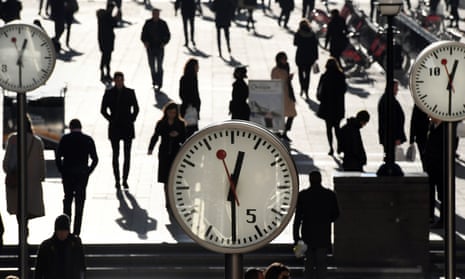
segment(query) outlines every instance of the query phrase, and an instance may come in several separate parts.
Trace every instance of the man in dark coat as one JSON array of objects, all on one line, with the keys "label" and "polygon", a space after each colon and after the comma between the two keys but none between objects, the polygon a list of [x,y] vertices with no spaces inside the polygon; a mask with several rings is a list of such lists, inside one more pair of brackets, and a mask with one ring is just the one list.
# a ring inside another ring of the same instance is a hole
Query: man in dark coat
[{"label": "man in dark coat", "polygon": [[340,65],[341,65],[340,57],[342,53],[347,47],[348,43],[347,33],[348,33],[344,18],[341,17],[338,10],[334,9],[335,10],[331,10],[331,19],[327,27],[327,31],[325,45],[325,49],[329,43],[330,46],[329,51],[331,56],[337,59]]},{"label": "man in dark coat", "polygon": [[139,108],[134,90],[124,86],[124,76],[122,72],[115,72],[114,77],[114,87],[105,91],[101,106],[101,114],[109,121],[108,136],[111,142],[113,153],[112,163],[115,180],[115,187],[118,188],[121,186],[120,182],[119,159],[120,141],[122,140],[124,144],[123,182],[123,186],[127,189],[129,187],[127,181],[129,173],[130,163],[130,157],[132,141],[135,138],[134,123],[139,112]]},{"label": "man in dark coat", "polygon": [[220,58],[222,56],[221,43],[221,30],[223,28],[226,41],[228,52],[231,53],[230,40],[230,32],[229,30],[231,22],[234,16],[235,6],[233,0],[214,0],[212,4],[212,9],[215,13],[215,22],[217,33],[217,44]]},{"label": "man in dark coat", "polygon": [[333,191],[325,188],[321,185],[321,174],[317,171],[312,171],[309,176],[310,178],[310,187],[301,191],[298,196],[297,204],[293,226],[293,237],[295,245],[301,238],[308,247],[306,252],[305,271],[305,278],[325,278],[326,268],[327,268],[326,259],[328,250],[331,246],[331,223],[335,221],[339,215],[339,210],[336,195]]},{"label": "man in dark coat", "polygon": [[[405,115],[400,104],[395,97],[397,95],[399,83],[397,80],[394,80],[393,92],[394,96],[392,106],[391,116],[392,118],[392,128],[394,143],[395,147],[399,145],[406,141],[406,136],[404,130]],[[380,99],[378,106],[378,130],[379,138],[380,142],[383,146],[385,154],[386,154],[388,141],[387,136],[387,124],[388,122],[387,117],[387,92],[385,92]]]},{"label": "man in dark coat", "polygon": [[100,9],[97,11],[98,33],[98,38],[99,48],[102,53],[100,64],[100,72],[101,74],[100,79],[102,82],[111,81],[110,73],[111,73],[110,69],[111,55],[114,48],[115,35],[114,30],[118,23],[118,14],[113,17],[114,2],[108,1],[106,9]]},{"label": "man in dark coat", "polygon": [[307,19],[302,19],[299,24],[299,28],[295,34],[293,43],[297,48],[296,50],[295,61],[298,68],[298,73],[299,81],[301,88],[300,96],[302,96],[305,92],[306,99],[309,99],[308,91],[310,82],[310,71],[312,66],[319,57],[318,52],[318,43],[316,35]]},{"label": "man in dark coat", "polygon": [[[75,202],[75,211],[73,234],[79,235],[81,230],[82,218],[86,193],[86,189],[89,177],[97,165],[98,161],[95,144],[91,137],[82,133],[81,130],[82,126],[78,119],[74,119],[70,121],[69,127],[71,132],[62,137],[57,148],[55,161],[58,169],[62,176],[62,180],[64,191],[63,212],[71,217],[71,205],[74,198]],[[88,163],[90,157],[91,162],[90,167]]]},{"label": "man in dark coat", "polygon": [[195,19],[196,7],[197,5],[196,0],[176,0],[175,5],[175,14],[177,14],[177,9],[181,9],[182,20],[183,22],[183,27],[185,42],[184,46],[188,47],[188,22],[190,26],[190,35],[192,44],[195,48],[194,32],[195,30],[194,23]]},{"label": "man in dark coat", "polygon": [[367,158],[360,132],[360,129],[368,123],[370,116],[368,112],[364,110],[357,112],[356,117],[352,117],[348,119],[346,124],[341,128],[340,133],[338,137],[338,153],[344,152],[343,163],[343,167],[344,171],[356,171],[363,172],[363,167],[367,162]]},{"label": "man in dark coat", "polygon": [[152,84],[157,92],[161,90],[163,81],[163,69],[164,49],[165,45],[169,42],[171,35],[168,26],[166,22],[160,18],[160,9],[154,8],[152,11],[152,18],[148,19],[145,23],[142,30],[141,37],[141,41],[143,42],[147,52],[148,61],[151,73],[152,80]]},{"label": "man in dark coat", "polygon": [[66,215],[59,215],[55,222],[55,231],[52,237],[42,242],[39,248],[35,270],[35,279],[78,279],[85,278],[84,274],[86,268],[83,247],[80,238],[77,236],[70,234],[70,218]]}]

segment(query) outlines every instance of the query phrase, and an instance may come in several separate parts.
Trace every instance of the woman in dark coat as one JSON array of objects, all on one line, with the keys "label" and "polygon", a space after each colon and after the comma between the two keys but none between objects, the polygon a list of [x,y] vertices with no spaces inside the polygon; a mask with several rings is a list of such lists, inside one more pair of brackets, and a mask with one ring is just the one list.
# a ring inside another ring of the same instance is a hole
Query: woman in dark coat
[{"label": "woman in dark coat", "polygon": [[114,29],[117,25],[118,21],[118,15],[113,16],[112,14],[114,7],[114,3],[110,0],[107,5],[106,9],[99,9],[96,14],[97,14],[98,32],[98,38],[99,48],[102,53],[100,64],[100,71],[101,75],[100,78],[102,82],[106,81],[107,82],[111,82],[110,71],[111,54],[114,49],[114,45],[115,37]]},{"label": "woman in dark coat", "polygon": [[228,52],[231,53],[230,40],[230,35],[229,28],[232,20],[234,16],[234,13],[236,6],[232,0],[215,0],[212,4],[212,9],[215,13],[215,22],[217,33],[217,41],[219,56],[222,57],[221,42],[221,37],[220,35],[221,29],[224,29],[224,33],[226,41]]},{"label": "woman in dark coat", "polygon": [[336,58],[340,65],[340,57],[342,53],[346,48],[348,43],[347,33],[348,33],[346,24],[344,18],[341,17],[338,10],[334,9],[335,10],[331,10],[331,18],[328,24],[326,38],[325,46],[326,48],[329,42],[330,46],[329,50],[332,57]]},{"label": "woman in dark coat", "polygon": [[173,102],[169,102],[163,109],[163,116],[157,123],[155,127],[154,133],[151,138],[148,150],[148,155],[151,155],[160,136],[161,138],[161,142],[159,146],[158,159],[158,182],[164,183],[165,191],[165,199],[166,197],[166,189],[171,166],[181,146],[185,139],[186,131],[184,121],[180,119],[179,109],[177,104]]},{"label": "woman in dark coat", "polygon": [[333,155],[334,152],[332,143],[333,139],[332,129],[334,128],[336,137],[339,134],[340,122],[344,117],[345,111],[345,93],[347,89],[347,85],[345,76],[336,59],[330,56],[326,64],[326,71],[321,75],[317,91],[317,98],[320,102],[319,108],[317,114],[321,118],[325,120],[327,137],[330,148],[329,155]]},{"label": "woman in dark coat", "polygon": [[300,94],[301,96],[305,93],[307,99],[309,99],[308,92],[310,80],[310,71],[312,66],[318,58],[318,42],[315,34],[311,28],[309,21],[306,19],[304,19],[300,22],[298,31],[294,34],[294,44],[297,48],[295,58],[298,69],[298,73],[299,81],[301,89]]},{"label": "woman in dark coat", "polygon": [[247,78],[247,72],[246,67],[242,66],[236,68],[233,75],[236,80],[233,84],[232,99],[229,105],[229,109],[232,116],[231,117],[232,119],[249,120],[250,116],[250,108],[247,101],[249,95],[249,91],[248,86],[244,79]]},{"label": "woman in dark coat", "polygon": [[[182,101],[180,113],[183,118],[186,116],[186,111],[189,105],[196,109],[197,113],[197,120],[200,119],[200,110],[201,102],[199,94],[198,85],[197,75],[199,68],[198,60],[191,57],[187,62],[184,68],[184,73],[180,80],[179,93],[180,98]],[[196,120],[195,123],[187,123],[186,132],[186,138],[193,134],[194,132],[198,130],[198,125]]]}]

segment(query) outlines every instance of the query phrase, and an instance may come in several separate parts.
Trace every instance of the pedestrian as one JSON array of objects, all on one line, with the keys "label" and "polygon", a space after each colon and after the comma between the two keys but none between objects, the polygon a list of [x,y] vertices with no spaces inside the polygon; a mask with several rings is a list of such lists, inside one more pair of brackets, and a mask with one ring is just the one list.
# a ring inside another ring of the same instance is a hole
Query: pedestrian
[{"label": "pedestrian", "polygon": [[282,80],[283,87],[282,94],[283,92],[284,112],[284,116],[286,117],[284,130],[280,137],[289,142],[292,140],[288,137],[287,133],[291,130],[293,121],[297,113],[295,106],[296,101],[292,85],[292,81],[293,75],[290,71],[290,67],[288,61],[287,56],[285,52],[278,52],[275,58],[276,65],[271,72],[271,79],[278,79]]},{"label": "pedestrian", "polygon": [[[44,146],[42,141],[38,136],[34,135],[30,118],[28,116],[25,118],[26,162],[27,171],[26,175],[27,205],[27,220],[44,216],[45,212],[43,196],[42,182],[45,180],[46,172],[44,156]],[[18,134],[14,133],[8,136],[3,162],[3,169],[6,174],[6,191],[7,211],[11,214],[15,214],[19,225],[21,217],[19,210],[18,197],[19,189],[18,172],[19,170],[17,153],[18,147]]]},{"label": "pedestrian", "polygon": [[54,22],[54,31],[55,33],[53,38],[52,39],[55,49],[56,52],[59,53],[61,49],[60,39],[65,29],[65,0],[50,0],[51,13],[51,17],[50,17]]},{"label": "pedestrian", "polygon": [[308,18],[308,13],[311,13],[313,10],[315,6],[315,0],[303,0],[302,7],[302,18]]},{"label": "pedestrian", "polygon": [[365,110],[360,110],[356,115],[356,117],[352,117],[347,119],[347,123],[341,128],[338,138],[338,153],[344,153],[343,162],[343,167],[344,171],[352,171],[363,172],[363,167],[367,162],[367,158],[360,131],[369,121],[370,117],[369,113]]},{"label": "pedestrian", "polygon": [[85,272],[86,268],[83,247],[79,237],[70,233],[70,218],[66,215],[59,215],[55,221],[54,232],[53,236],[47,239],[40,244],[37,256],[35,271],[35,279],[78,279],[85,278]]},{"label": "pedestrian", "polygon": [[448,0],[450,7],[450,20],[449,27],[454,27],[458,28],[459,27],[458,22],[459,24],[459,13],[458,15],[459,0]]},{"label": "pedestrian", "polygon": [[244,275],[244,279],[264,279],[264,276],[263,271],[257,268],[251,268],[247,269]]},{"label": "pedestrian", "polygon": [[74,20],[74,15],[78,10],[79,8],[77,0],[65,0],[65,10],[64,8],[65,13],[64,17],[65,19],[66,33],[66,45],[69,49],[70,47],[70,43],[69,45],[71,32],[71,27],[75,19]]},{"label": "pedestrian", "polygon": [[115,179],[115,186],[118,190],[121,186],[120,182],[119,159],[120,141],[123,141],[124,149],[124,158],[123,169],[122,184],[125,189],[129,189],[128,182],[128,178],[130,167],[130,161],[132,141],[135,137],[134,123],[139,112],[139,107],[134,90],[126,87],[124,83],[124,74],[121,72],[114,72],[114,86],[111,88],[106,90],[103,97],[101,105],[101,113],[109,122],[108,133],[108,137],[111,143],[113,153],[112,158],[113,171]]},{"label": "pedestrian", "polygon": [[0,1],[0,16],[2,20],[6,23],[10,22],[14,20],[19,20],[20,18],[20,13],[22,9],[22,4],[20,1],[16,0],[6,0],[6,1],[2,3]]},{"label": "pedestrian", "polygon": [[[62,137],[57,147],[55,161],[58,169],[61,174],[64,192],[63,207],[63,213],[71,217],[71,205],[74,198],[75,204],[75,213],[73,230],[73,234],[80,235],[84,205],[86,197],[86,189],[89,177],[97,165],[98,159],[95,144],[92,138],[81,131],[82,127],[81,122],[77,119],[72,119],[69,124],[70,132]],[[91,163],[89,164],[89,158]]]},{"label": "pedestrian", "polygon": [[294,0],[278,0],[279,5],[281,9],[281,12],[278,18],[278,25],[281,26],[282,21],[283,23],[283,27],[287,29],[289,28],[288,26],[289,18],[290,20],[290,15],[294,8]]},{"label": "pedestrian", "polygon": [[328,155],[332,156],[334,152],[333,145],[333,128],[337,139],[340,127],[340,121],[344,118],[345,112],[345,95],[347,88],[346,78],[338,62],[334,57],[329,57],[326,63],[325,72],[320,77],[317,89],[317,98],[320,102],[317,114],[317,116],[325,121],[327,139],[329,144],[330,149]]},{"label": "pedestrian", "polygon": [[[50,11],[51,9],[50,4],[51,0],[45,0],[45,15],[48,16],[46,17],[50,16]],[[44,1],[44,0],[39,0],[39,9],[38,14],[40,17],[42,9]]]},{"label": "pedestrian", "polygon": [[147,52],[148,62],[150,68],[153,88],[158,92],[161,90],[163,83],[163,70],[164,48],[166,44],[170,41],[171,35],[167,24],[164,20],[160,18],[160,9],[156,8],[152,8],[152,17],[146,20],[142,30],[141,37],[142,42],[143,42]]},{"label": "pedestrian", "polygon": [[396,98],[398,91],[399,81],[394,79],[393,86],[393,94],[391,110],[391,118],[392,128],[387,125],[388,121],[387,116],[388,108],[387,91],[385,91],[379,101],[378,106],[378,132],[380,143],[382,144],[386,158],[387,151],[389,139],[387,139],[387,130],[391,128],[393,136],[394,146],[398,146],[406,141],[406,135],[404,129],[405,116],[401,106],[399,102]]},{"label": "pedestrian", "polygon": [[294,45],[297,47],[296,52],[295,59],[298,70],[298,74],[301,91],[300,92],[300,96],[303,96],[305,94],[307,101],[309,98],[308,91],[310,82],[310,78],[311,68],[318,58],[318,41],[315,33],[312,29],[310,23],[307,19],[302,19],[299,24],[299,27],[297,31],[294,36]]},{"label": "pedestrian", "polygon": [[191,42],[194,47],[196,46],[194,38],[195,26],[195,16],[197,4],[196,5],[196,0],[176,0],[175,3],[175,15],[177,15],[177,11],[181,8],[181,11],[183,26],[184,37],[185,41],[184,46],[188,48],[188,37],[189,39],[188,32],[188,23],[190,26],[190,36]]},{"label": "pedestrian", "polygon": [[339,15],[339,11],[336,9],[330,10],[331,17],[327,27],[327,30],[325,44],[325,48],[326,50],[329,43],[329,48],[330,56],[334,57],[339,63],[341,65],[340,57],[342,53],[346,48],[349,43],[347,36],[348,32],[346,24],[344,19]]},{"label": "pedestrian", "polygon": [[[430,200],[429,205],[429,209],[430,223],[432,228],[444,228],[445,207],[444,200],[444,190],[446,178],[444,154],[446,154],[446,147],[445,136],[447,133],[447,124],[436,118],[431,117],[428,135],[424,155],[426,172],[428,175]],[[439,217],[436,221],[434,212],[436,207],[436,194],[439,205]]]},{"label": "pedestrian", "polygon": [[287,266],[280,262],[273,262],[273,263],[266,267],[266,268],[263,273],[264,273],[264,279],[289,279],[291,278],[289,269]]},{"label": "pedestrian", "polygon": [[184,122],[180,117],[179,109],[177,104],[173,102],[169,102],[163,109],[163,116],[156,124],[155,128],[148,147],[148,155],[152,155],[155,146],[159,138],[161,138],[158,154],[158,177],[157,181],[164,184],[165,200],[165,205],[168,210],[168,181],[171,166],[181,146],[185,139],[186,133],[186,127]]},{"label": "pedestrian", "polygon": [[227,47],[228,53],[231,54],[230,37],[230,33],[229,29],[231,24],[231,22],[234,16],[235,9],[235,5],[232,0],[214,0],[211,7],[215,14],[215,22],[217,37],[217,44],[220,58],[222,56],[221,39],[221,29],[223,29]]},{"label": "pedestrian", "polygon": [[231,115],[231,119],[249,120],[250,116],[250,108],[247,101],[249,94],[249,89],[247,84],[244,79],[247,78],[247,70],[245,66],[240,66],[235,68],[233,75],[236,80],[233,82],[232,98],[229,104],[229,110]]},{"label": "pedestrian", "polygon": [[255,27],[254,25],[255,21],[253,18],[253,13],[257,6],[257,0],[243,0],[243,3],[244,7],[247,11],[246,30],[249,31],[250,31],[250,27],[255,33]]},{"label": "pedestrian", "polygon": [[409,142],[412,146],[415,142],[416,143],[418,150],[419,155],[422,163],[423,170],[426,171],[425,166],[425,158],[424,158],[428,132],[430,123],[429,116],[421,110],[418,106],[414,105],[412,112],[410,126],[410,131]]},{"label": "pedestrian", "polygon": [[339,215],[339,209],[336,194],[332,191],[323,187],[321,183],[322,179],[320,171],[312,171],[309,176],[310,182],[310,187],[299,192],[293,226],[293,237],[295,245],[300,240],[304,241],[308,248],[305,254],[305,278],[326,278],[327,260],[327,254],[331,246],[331,224],[336,221]]},{"label": "pedestrian", "polygon": [[115,36],[114,29],[117,25],[118,21],[118,14],[113,15],[114,6],[114,2],[108,1],[106,9],[99,9],[96,13],[97,17],[98,31],[98,38],[99,48],[102,53],[100,63],[100,80],[105,83],[111,83],[111,72],[110,68],[111,58],[112,52],[114,49]]},{"label": "pedestrian", "polygon": [[186,138],[190,137],[194,132],[198,130],[198,120],[200,119],[200,115],[201,101],[199,93],[198,85],[198,81],[197,77],[199,69],[199,64],[198,60],[194,58],[190,58],[185,64],[183,76],[180,78],[179,87],[179,96],[182,101],[180,111],[181,116],[185,119],[187,127],[186,128]]}]

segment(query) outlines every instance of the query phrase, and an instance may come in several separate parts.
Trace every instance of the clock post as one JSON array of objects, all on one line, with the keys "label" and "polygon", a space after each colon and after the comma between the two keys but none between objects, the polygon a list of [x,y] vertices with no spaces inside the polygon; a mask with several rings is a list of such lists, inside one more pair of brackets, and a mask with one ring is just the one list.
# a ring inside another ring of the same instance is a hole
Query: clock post
[{"label": "clock post", "polygon": [[19,249],[19,266],[21,278],[29,278],[27,231],[27,219],[28,215],[27,200],[27,175],[26,134],[25,120],[26,116],[26,92],[31,91],[43,85],[49,78],[53,72],[56,61],[56,55],[53,42],[44,31],[33,25],[14,21],[15,22],[4,25],[0,29],[0,51],[2,54],[2,59],[0,67],[0,86],[4,89],[17,93],[17,152],[18,158],[17,163],[19,188],[18,201],[19,229],[18,227]]}]

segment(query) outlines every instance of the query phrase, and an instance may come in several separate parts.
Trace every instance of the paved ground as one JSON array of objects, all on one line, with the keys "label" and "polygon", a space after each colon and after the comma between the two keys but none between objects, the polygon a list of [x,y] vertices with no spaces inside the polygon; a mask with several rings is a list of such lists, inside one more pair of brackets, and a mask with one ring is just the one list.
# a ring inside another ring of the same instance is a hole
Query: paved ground
[{"label": "paved ground", "polygon": [[[85,132],[93,136],[97,145],[100,162],[95,172],[90,178],[81,237],[84,243],[152,243],[189,241],[176,227],[171,225],[164,208],[162,185],[156,183],[157,157],[145,155],[155,123],[161,116],[160,108],[169,99],[179,102],[178,83],[185,62],[192,56],[200,60],[199,84],[202,103],[200,126],[228,119],[227,108],[231,92],[233,65],[248,64],[249,79],[269,79],[275,55],[280,50],[287,51],[292,71],[296,71],[292,32],[278,27],[274,13],[263,14],[261,10],[255,11],[256,33],[246,32],[244,20],[240,20],[231,28],[232,56],[225,58],[218,57],[213,16],[204,3],[204,17],[196,17],[196,34],[197,50],[183,48],[182,24],[180,15],[175,18],[173,4],[167,0],[152,1],[153,5],[162,9],[161,16],[167,21],[172,33],[172,38],[166,51],[163,94],[155,98],[151,85],[145,52],[139,38],[143,22],[151,15],[141,2],[126,0],[123,4],[123,17],[127,22],[125,26],[116,30],[116,48],[113,54],[112,70],[123,70],[126,76],[126,85],[135,89],[141,109],[136,125],[136,138],[133,144],[131,173],[129,178],[130,192],[120,195],[116,195],[111,167],[111,148],[106,136],[108,122],[98,113],[105,86],[99,82],[99,54],[96,30],[96,10],[105,6],[105,0],[80,0],[80,9],[75,18],[81,23],[72,26],[71,45],[73,51],[68,53],[70,59],[57,61],[56,69],[48,84],[51,88],[62,85],[67,85],[66,104],[66,122],[76,117],[81,119]],[[309,102],[298,97],[297,106],[298,115],[289,136],[294,140],[291,145],[292,153],[297,162],[302,188],[308,186],[307,172],[314,167],[319,168],[323,173],[325,185],[332,187],[332,177],[338,169],[339,158],[327,156],[328,149],[323,122],[314,115],[318,105],[314,94],[319,75],[312,75]],[[378,142],[376,105],[385,85],[384,71],[377,65],[372,65],[368,72],[368,78],[349,78],[350,87],[346,99],[346,117],[352,116],[361,109],[369,110],[372,117],[362,134],[368,154],[367,172],[374,173],[382,163],[382,149]],[[43,185],[47,216],[31,221],[29,243],[36,244],[52,234],[54,218],[62,211],[62,188],[60,179],[51,173]],[[465,161],[457,160],[457,228],[461,239],[465,233]],[[17,243],[17,226],[15,217],[7,214],[4,201],[0,206],[6,229],[4,239],[7,244]],[[407,88],[401,88],[398,98],[409,121],[413,101]],[[22,17],[29,22],[36,18],[38,1],[24,0]],[[405,172],[418,172],[422,169],[417,161],[412,163],[399,162]],[[294,31],[297,27],[300,13],[300,1],[296,1],[296,8],[289,25]],[[274,242],[287,243],[293,241],[289,227]],[[43,23],[48,33],[53,34],[52,22],[44,19]],[[319,65],[323,66],[328,54],[320,50]],[[364,9],[368,9],[368,0],[354,1]],[[465,145],[462,140],[458,152],[464,155]],[[273,0],[272,7],[276,14],[280,10]],[[49,160],[53,160],[53,155],[49,150],[46,155]],[[439,235],[431,232],[431,239],[439,239]],[[5,200],[4,191],[0,191],[0,200]],[[341,3],[330,3],[331,7],[340,7]],[[294,79],[294,87],[298,93],[298,82]],[[407,134],[410,128],[406,125]]]}]

